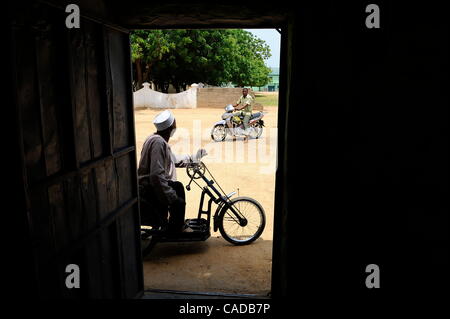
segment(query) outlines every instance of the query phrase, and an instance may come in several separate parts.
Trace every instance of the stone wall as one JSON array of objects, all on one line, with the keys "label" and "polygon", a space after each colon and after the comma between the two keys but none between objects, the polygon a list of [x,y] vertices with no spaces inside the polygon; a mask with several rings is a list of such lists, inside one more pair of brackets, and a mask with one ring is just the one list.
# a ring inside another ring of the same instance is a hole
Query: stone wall
[{"label": "stone wall", "polygon": [[[242,88],[222,88],[219,87],[215,88],[197,88],[197,108],[225,108],[226,105],[230,104],[234,105],[239,98],[242,94]],[[262,110],[262,105],[255,103],[253,110]],[[250,94],[254,97],[254,93],[249,89]]]}]

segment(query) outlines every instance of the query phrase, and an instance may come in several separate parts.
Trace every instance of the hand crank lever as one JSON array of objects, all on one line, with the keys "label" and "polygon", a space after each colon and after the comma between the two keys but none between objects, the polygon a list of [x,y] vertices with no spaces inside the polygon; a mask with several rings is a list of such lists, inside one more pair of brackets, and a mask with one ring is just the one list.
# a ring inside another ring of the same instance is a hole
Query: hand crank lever
[{"label": "hand crank lever", "polygon": [[194,175],[193,175],[190,180],[189,184],[187,185],[186,186],[187,191],[190,191],[191,189],[190,185],[193,180]]},{"label": "hand crank lever", "polygon": [[191,189],[190,184],[191,184],[193,180],[196,173],[197,173],[196,169],[194,169],[194,172],[191,177],[190,181],[188,185],[186,185],[186,188],[189,192]]}]

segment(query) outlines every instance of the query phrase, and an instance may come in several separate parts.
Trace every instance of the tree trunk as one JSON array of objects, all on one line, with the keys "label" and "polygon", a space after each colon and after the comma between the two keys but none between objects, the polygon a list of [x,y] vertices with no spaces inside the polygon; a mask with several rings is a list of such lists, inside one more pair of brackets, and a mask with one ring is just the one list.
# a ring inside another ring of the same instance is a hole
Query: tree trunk
[{"label": "tree trunk", "polygon": [[136,59],[135,61],[136,73],[136,89],[139,90],[142,86],[143,81],[142,74],[142,70],[141,61],[140,59]]},{"label": "tree trunk", "polygon": [[150,65],[148,64],[146,65],[145,66],[145,71],[143,73],[143,81],[146,82],[150,82],[149,76],[150,72]]}]

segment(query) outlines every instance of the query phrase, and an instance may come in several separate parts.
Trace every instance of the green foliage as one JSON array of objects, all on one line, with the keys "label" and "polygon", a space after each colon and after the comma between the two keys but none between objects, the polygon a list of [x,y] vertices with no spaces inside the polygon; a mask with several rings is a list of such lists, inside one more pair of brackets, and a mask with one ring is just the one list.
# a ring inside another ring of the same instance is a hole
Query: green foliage
[{"label": "green foliage", "polygon": [[131,40],[132,58],[138,87],[145,81],[152,81],[165,92],[171,83],[177,90],[189,84],[201,82],[213,85],[219,85],[231,82],[239,86],[263,86],[268,83],[270,70],[264,63],[264,59],[270,57],[270,49],[264,41],[255,37],[249,32],[242,30],[140,30],[131,32]]},{"label": "green foliage", "polygon": [[254,92],[255,94],[255,102],[260,104],[264,106],[278,106],[278,93],[264,93]]}]

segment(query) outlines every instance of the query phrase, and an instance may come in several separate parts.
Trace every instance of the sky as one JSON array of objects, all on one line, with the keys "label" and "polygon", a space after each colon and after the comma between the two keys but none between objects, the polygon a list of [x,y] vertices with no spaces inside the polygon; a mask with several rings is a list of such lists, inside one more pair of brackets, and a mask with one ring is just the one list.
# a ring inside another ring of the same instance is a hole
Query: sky
[{"label": "sky", "polygon": [[266,60],[266,65],[269,67],[279,67],[280,53],[280,48],[281,36],[279,32],[274,29],[244,29],[247,31],[251,32],[259,38],[263,40],[269,45],[271,52],[272,56]]}]

